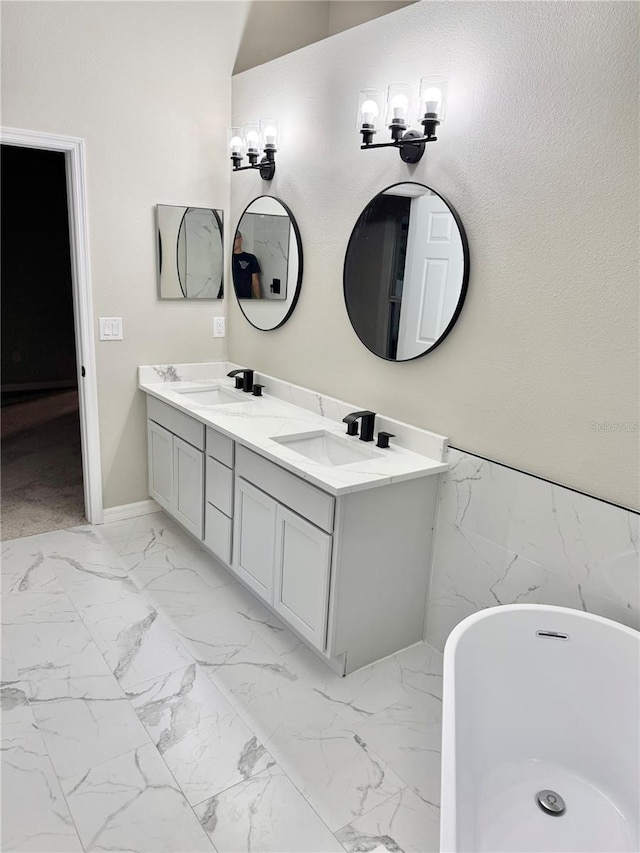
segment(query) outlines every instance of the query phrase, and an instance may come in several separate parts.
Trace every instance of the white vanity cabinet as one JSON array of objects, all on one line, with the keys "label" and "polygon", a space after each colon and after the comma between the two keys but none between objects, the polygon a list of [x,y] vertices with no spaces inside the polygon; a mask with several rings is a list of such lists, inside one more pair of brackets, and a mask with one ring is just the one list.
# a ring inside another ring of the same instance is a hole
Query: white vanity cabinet
[{"label": "white vanity cabinet", "polygon": [[206,492],[204,545],[227,566],[231,561],[233,502],[233,482],[234,442],[214,429],[206,427]]},{"label": "white vanity cabinet", "polygon": [[149,493],[158,503],[196,537],[201,539],[203,534],[204,454],[204,425],[152,397],[148,397],[148,449]]},{"label": "white vanity cabinet", "polygon": [[332,537],[285,507],[278,505],[276,511],[276,523],[273,607],[282,618],[295,628],[297,632],[321,651],[325,651],[328,614],[328,603],[332,549]]},{"label": "white vanity cabinet", "polygon": [[239,577],[306,639],[321,651],[325,651],[332,544],[332,536],[289,509],[238,475],[236,482],[235,528],[233,569]]},{"label": "white vanity cabinet", "polygon": [[238,444],[235,461],[235,495],[233,571],[298,633],[345,673],[359,668],[422,639],[438,478],[421,478],[334,497]]},{"label": "white vanity cabinet", "polygon": [[201,542],[205,548],[330,664],[337,671],[347,674],[423,639],[439,477],[419,473],[380,485],[356,484],[335,496],[267,457],[247,448],[242,440],[189,416],[165,402],[148,395],[149,494]]}]

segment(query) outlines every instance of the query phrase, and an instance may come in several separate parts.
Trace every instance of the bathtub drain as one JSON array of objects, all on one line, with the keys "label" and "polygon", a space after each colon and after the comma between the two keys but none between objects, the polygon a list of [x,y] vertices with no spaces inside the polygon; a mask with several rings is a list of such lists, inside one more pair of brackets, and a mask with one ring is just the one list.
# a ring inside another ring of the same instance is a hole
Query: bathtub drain
[{"label": "bathtub drain", "polygon": [[563,814],[567,808],[562,797],[554,791],[546,789],[536,793],[536,801],[545,813],[556,816]]}]

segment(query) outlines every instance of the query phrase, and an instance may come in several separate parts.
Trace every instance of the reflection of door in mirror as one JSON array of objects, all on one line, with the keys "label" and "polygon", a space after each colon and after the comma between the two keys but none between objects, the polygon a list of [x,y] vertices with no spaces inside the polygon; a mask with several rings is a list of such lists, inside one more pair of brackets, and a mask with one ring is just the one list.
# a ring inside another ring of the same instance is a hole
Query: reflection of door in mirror
[{"label": "reflection of door in mirror", "polygon": [[410,207],[410,198],[390,195],[380,195],[369,205],[361,222],[354,249],[347,257],[346,272],[348,280],[355,279],[364,282],[366,286],[354,288],[350,294],[350,309],[358,318],[360,335],[374,351],[389,359],[395,359],[397,350]]},{"label": "reflection of door in mirror", "polygon": [[388,187],[372,199],[359,216],[348,243],[344,267],[344,294],[349,319],[360,340],[375,354],[389,360],[406,361],[425,354],[441,343],[454,325],[465,298],[469,273],[469,254],[463,227],[453,208],[436,192],[421,184],[406,182]]},{"label": "reflection of door in mirror", "polygon": [[405,270],[397,354],[398,360],[412,359],[431,347],[441,335],[450,321],[458,301],[464,265],[462,241],[451,212],[442,199],[434,195],[426,195],[411,199],[411,204],[407,245],[407,262]]},{"label": "reflection of door in mirror", "polygon": [[262,213],[246,213],[242,220],[242,243],[243,251],[252,254],[257,258],[260,268],[261,291],[263,299],[286,299],[289,256],[290,224],[288,216]]}]

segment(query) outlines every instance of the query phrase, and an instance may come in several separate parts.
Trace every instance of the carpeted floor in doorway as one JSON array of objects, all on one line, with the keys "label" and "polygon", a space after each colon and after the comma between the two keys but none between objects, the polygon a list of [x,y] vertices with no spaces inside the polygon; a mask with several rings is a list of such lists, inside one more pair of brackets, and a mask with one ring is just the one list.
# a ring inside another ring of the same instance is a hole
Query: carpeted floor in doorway
[{"label": "carpeted floor in doorway", "polygon": [[78,401],[77,390],[57,393],[38,399],[14,403],[3,407],[1,414],[1,446],[0,539],[7,540],[70,527],[85,523]]}]

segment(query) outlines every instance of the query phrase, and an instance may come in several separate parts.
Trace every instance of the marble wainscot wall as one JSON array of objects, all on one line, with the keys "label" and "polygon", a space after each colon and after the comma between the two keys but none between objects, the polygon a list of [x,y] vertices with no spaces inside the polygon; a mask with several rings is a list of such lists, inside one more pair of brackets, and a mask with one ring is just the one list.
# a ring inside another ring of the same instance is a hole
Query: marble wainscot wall
[{"label": "marble wainscot wall", "polygon": [[428,606],[426,640],[441,651],[450,632],[464,617],[487,607],[511,603],[536,603],[566,606],[609,618],[640,630],[640,514],[624,509],[452,448],[449,452],[450,469],[443,475],[436,526],[431,586]]}]

